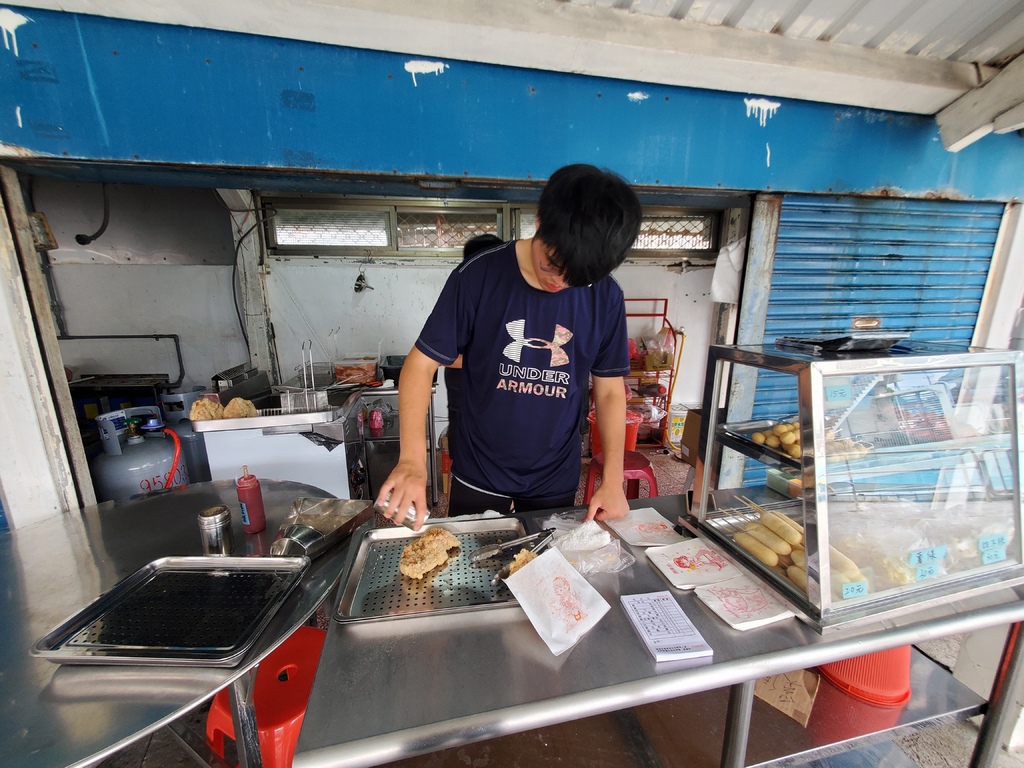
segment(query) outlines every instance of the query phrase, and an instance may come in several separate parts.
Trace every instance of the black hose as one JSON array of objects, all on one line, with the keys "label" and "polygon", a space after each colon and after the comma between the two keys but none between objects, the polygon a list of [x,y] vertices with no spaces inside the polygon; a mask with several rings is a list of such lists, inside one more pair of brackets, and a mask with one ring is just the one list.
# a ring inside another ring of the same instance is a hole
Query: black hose
[{"label": "black hose", "polygon": [[75,236],[76,242],[81,245],[87,245],[100,237],[106,230],[109,220],[109,214],[110,210],[107,183],[102,184],[103,206],[103,217],[102,222],[98,230],[92,235],[79,234]]}]

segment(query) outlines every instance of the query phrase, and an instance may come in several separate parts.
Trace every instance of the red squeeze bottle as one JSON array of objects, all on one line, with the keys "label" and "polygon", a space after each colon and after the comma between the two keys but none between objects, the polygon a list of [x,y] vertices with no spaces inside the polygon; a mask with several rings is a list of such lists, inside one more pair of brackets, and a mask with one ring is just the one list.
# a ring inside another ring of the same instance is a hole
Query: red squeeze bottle
[{"label": "red squeeze bottle", "polygon": [[261,488],[258,478],[248,473],[247,464],[243,468],[243,475],[236,480],[236,490],[240,505],[244,531],[249,534],[260,532],[266,528],[265,512]]}]

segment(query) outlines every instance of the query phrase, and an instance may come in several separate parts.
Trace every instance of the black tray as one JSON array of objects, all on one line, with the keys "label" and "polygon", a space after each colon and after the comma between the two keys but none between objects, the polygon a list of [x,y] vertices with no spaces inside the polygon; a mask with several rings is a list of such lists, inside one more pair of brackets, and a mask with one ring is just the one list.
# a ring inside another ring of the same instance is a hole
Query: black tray
[{"label": "black tray", "polygon": [[878,351],[888,350],[898,342],[909,338],[909,333],[887,332],[852,332],[848,334],[833,336],[807,337],[780,337],[775,339],[775,345],[780,348],[800,351],[812,354]]},{"label": "black tray", "polygon": [[203,666],[236,666],[301,577],[310,561],[306,558],[169,557],[153,561],[119,583],[38,641],[31,653],[57,663],[185,664]]}]

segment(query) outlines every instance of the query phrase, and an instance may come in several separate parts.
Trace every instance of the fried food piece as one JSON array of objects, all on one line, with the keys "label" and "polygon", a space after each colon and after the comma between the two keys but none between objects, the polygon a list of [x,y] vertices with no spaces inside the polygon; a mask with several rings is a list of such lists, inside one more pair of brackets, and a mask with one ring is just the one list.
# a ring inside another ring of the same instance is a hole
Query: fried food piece
[{"label": "fried food piece", "polygon": [[220,403],[205,399],[198,399],[192,403],[189,416],[190,420],[195,421],[215,420],[223,418],[224,408]]},{"label": "fried food piece", "polygon": [[235,397],[224,407],[223,418],[250,418],[258,416],[258,412],[252,402],[243,398]]},{"label": "fried food piece", "polygon": [[449,550],[459,548],[459,540],[446,529],[438,527],[432,527],[427,532],[411,541],[403,550],[399,565],[399,569],[402,574],[414,579],[422,579],[427,572],[447,562],[449,558]]},{"label": "fried food piece", "polygon": [[770,567],[778,566],[779,561],[778,554],[748,534],[741,532],[734,533],[734,540],[736,544],[750,553],[764,564]]},{"label": "fried food piece", "polygon": [[803,543],[803,535],[781,518],[777,513],[765,510],[760,513],[760,520],[763,525],[771,531],[783,539],[789,544],[794,547]]},{"label": "fried food piece", "polygon": [[764,545],[779,555],[789,555],[792,551],[792,546],[782,538],[760,523],[754,523],[749,525],[745,528],[745,532]]},{"label": "fried food piece", "polygon": [[787,568],[787,576],[791,582],[803,591],[807,593],[807,587],[808,583],[806,570],[796,565],[792,565]]},{"label": "fried food piece", "polygon": [[538,555],[529,549],[523,549],[515,555],[513,560],[509,567],[509,577],[530,562],[538,557]]}]

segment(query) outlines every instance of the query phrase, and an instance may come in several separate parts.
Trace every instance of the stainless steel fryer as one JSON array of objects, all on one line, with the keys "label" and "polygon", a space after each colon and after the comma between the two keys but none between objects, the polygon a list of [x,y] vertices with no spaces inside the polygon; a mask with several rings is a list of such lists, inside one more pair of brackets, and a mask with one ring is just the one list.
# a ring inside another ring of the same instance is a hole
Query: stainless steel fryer
[{"label": "stainless steel fryer", "polygon": [[369,530],[362,537],[348,573],[344,576],[334,619],[340,622],[392,619],[416,615],[432,615],[519,605],[502,581],[492,586],[495,575],[511,560],[518,549],[508,551],[498,558],[471,563],[468,555],[477,549],[521,537],[526,533],[519,519],[505,517],[461,522],[454,519],[445,519],[427,524],[422,530],[435,526],[446,528],[459,540],[460,547],[446,565],[428,573],[421,581],[405,577],[399,572],[399,563],[404,547],[420,534],[402,526]]}]

